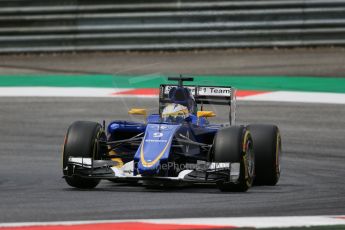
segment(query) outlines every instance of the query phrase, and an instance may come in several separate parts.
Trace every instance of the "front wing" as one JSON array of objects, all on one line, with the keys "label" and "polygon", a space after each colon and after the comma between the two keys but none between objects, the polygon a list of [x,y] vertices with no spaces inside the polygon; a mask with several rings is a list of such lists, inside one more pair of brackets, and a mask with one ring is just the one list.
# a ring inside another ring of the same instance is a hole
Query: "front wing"
[{"label": "front wing", "polygon": [[76,176],[84,178],[103,179],[108,179],[114,181],[132,181],[145,182],[149,181],[156,182],[176,182],[199,183],[216,183],[220,181],[224,181],[233,183],[237,183],[240,173],[240,163],[220,163],[199,161],[195,164],[188,164],[184,169],[179,172],[178,176],[174,177],[166,177],[148,176],[134,175],[134,165],[133,161],[127,163],[121,167],[117,167],[116,162],[109,160],[92,160],[91,158],[69,157],[67,165],[65,169],[66,173],[64,177],[71,177]]}]

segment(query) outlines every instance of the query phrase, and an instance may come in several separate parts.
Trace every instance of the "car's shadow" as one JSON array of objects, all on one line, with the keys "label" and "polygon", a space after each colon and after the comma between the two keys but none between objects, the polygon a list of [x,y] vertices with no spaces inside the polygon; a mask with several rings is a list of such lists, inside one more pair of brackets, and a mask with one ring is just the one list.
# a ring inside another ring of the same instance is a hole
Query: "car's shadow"
[{"label": "car's shadow", "polygon": [[[202,184],[182,185],[148,186],[144,186],[140,184],[136,183],[116,183],[107,181],[102,183],[94,189],[86,189],[66,188],[65,190],[73,191],[106,192],[110,192],[133,193],[177,193],[175,194],[182,193],[211,194],[222,194],[226,195],[233,194],[245,194],[242,192],[223,192],[218,189],[217,185],[213,184]],[[266,194],[269,193],[286,193],[286,187],[278,185],[276,186],[255,186],[249,189],[246,193]]]}]

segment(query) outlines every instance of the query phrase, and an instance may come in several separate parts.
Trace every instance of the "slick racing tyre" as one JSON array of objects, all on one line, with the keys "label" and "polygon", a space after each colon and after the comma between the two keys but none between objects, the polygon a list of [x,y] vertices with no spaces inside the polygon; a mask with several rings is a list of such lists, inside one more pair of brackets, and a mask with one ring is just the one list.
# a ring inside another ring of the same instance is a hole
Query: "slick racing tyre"
[{"label": "slick racing tyre", "polygon": [[67,176],[66,168],[69,157],[79,157],[92,158],[96,159],[99,155],[100,149],[97,148],[96,144],[96,140],[99,139],[105,140],[106,139],[104,131],[100,124],[94,122],[82,121],[76,121],[69,127],[66,135],[64,144],[63,149],[63,171],[66,181],[70,186],[82,189],[88,189],[96,187],[100,181],[99,179],[91,179],[79,177],[75,175]]},{"label": "slick racing tyre", "polygon": [[274,125],[255,124],[253,125],[249,125],[248,128],[251,132],[254,146],[255,160],[255,164],[256,168],[255,171],[256,175],[254,183],[256,185],[270,185],[272,186],[278,183],[281,171],[280,163],[282,146],[280,133],[278,127]]},{"label": "slick racing tyre", "polygon": [[214,146],[214,153],[213,157],[214,162],[223,162],[240,163],[240,173],[238,181],[236,183],[225,181],[218,182],[218,186],[221,191],[231,191],[244,192],[248,190],[252,185],[254,179],[255,165],[255,160],[253,148],[253,144],[250,132],[243,126],[234,126],[219,130],[215,137]]}]

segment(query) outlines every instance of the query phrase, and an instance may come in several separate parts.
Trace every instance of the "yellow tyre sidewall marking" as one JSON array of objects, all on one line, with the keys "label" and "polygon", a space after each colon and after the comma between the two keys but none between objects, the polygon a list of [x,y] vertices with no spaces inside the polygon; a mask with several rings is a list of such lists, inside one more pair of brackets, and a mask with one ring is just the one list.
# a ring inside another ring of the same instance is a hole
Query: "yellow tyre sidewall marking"
[{"label": "yellow tyre sidewall marking", "polygon": [[246,182],[249,187],[249,183],[248,179],[249,175],[248,169],[246,152],[247,150],[247,141],[249,134],[250,134],[248,130],[246,130],[243,141],[242,150],[243,154],[244,153],[243,157],[243,161],[245,176]]}]

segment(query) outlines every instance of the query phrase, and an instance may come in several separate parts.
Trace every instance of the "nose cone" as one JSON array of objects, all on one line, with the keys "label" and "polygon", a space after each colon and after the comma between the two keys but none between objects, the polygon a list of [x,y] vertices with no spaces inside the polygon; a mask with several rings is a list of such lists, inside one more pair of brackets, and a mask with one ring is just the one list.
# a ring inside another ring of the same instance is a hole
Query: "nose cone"
[{"label": "nose cone", "polygon": [[144,137],[140,146],[137,151],[134,159],[136,163],[137,173],[144,175],[153,175],[162,174],[161,162],[167,162],[170,152],[172,141],[176,131],[181,125],[154,124],[149,124],[146,129]]}]

